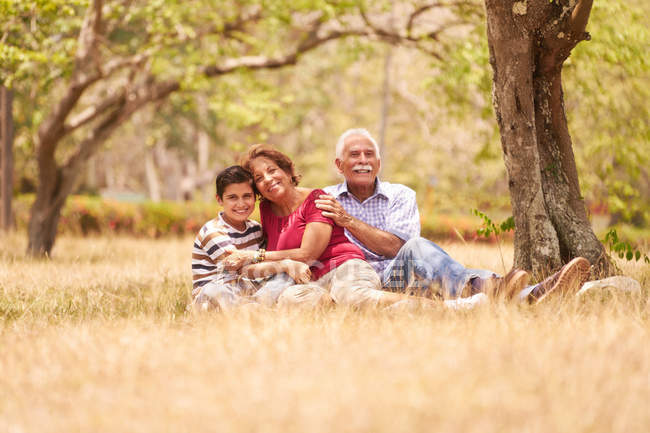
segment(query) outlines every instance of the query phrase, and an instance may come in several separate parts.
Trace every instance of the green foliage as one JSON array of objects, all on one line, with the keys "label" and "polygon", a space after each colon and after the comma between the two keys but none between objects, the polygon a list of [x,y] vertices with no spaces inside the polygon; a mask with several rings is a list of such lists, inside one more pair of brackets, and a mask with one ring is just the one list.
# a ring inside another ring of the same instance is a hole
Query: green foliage
[{"label": "green foliage", "polygon": [[647,103],[650,98],[650,65],[647,58],[647,48],[650,44],[650,31],[645,22],[650,10],[648,2],[636,0],[628,2],[595,2],[588,27],[592,39],[577,46],[565,66],[565,99],[581,181],[587,202],[606,205],[611,213],[620,215],[623,221],[633,221],[640,226],[647,226],[650,222],[650,206],[648,200],[650,192],[650,108]]},{"label": "green foliage", "polygon": [[606,234],[602,242],[609,247],[610,251],[617,253],[618,257],[630,261],[634,260],[638,261],[643,257],[644,262],[650,264],[650,259],[646,254],[635,248],[627,241],[620,239],[616,230],[612,228]]},{"label": "green foliage", "polygon": [[[304,56],[295,69],[264,71],[238,71],[214,81],[202,76],[203,65],[220,64],[229,57],[278,55],[304,35],[297,31],[300,19],[322,13],[322,20],[333,19],[345,22],[345,15],[362,7],[370,11],[388,11],[391,2],[351,0],[333,2],[325,0],[275,1],[207,1],[156,0],[145,2],[106,1],[104,10],[108,34],[101,47],[105,60],[146,52],[150,59],[145,68],[157,79],[181,79],[183,90],[156,109],[152,123],[134,126],[133,143],[163,143],[184,155],[195,156],[196,145],[187,122],[208,133],[217,149],[209,154],[220,163],[231,163],[250,142],[269,141],[294,156],[308,186],[321,186],[338,180],[332,167],[332,147],[338,133],[351,126],[364,126],[377,131],[385,46],[354,38],[328,45]],[[414,85],[410,91],[426,103],[415,110],[394,88],[391,104],[383,178],[410,185],[422,196],[435,176],[435,210],[454,211],[471,206],[507,209],[509,201],[498,134],[491,103],[491,79],[482,0],[469,0],[433,10],[442,17],[450,15],[466,24],[436,35],[434,47],[444,58],[400,56],[396,48],[394,62],[408,64],[412,74],[397,77]],[[564,68],[564,95],[583,193],[589,206],[604,205],[627,221],[649,222],[650,164],[649,91],[647,50],[650,40],[645,18],[650,13],[647,2],[635,0],[628,2],[595,2],[588,28],[593,40],[578,44]],[[33,158],[38,127],[60,95],[73,67],[79,31],[89,0],[0,0],[0,66],[2,82],[15,87],[15,141],[17,177],[35,178],[37,158]],[[122,85],[129,77],[118,73],[107,82],[94,87],[82,99],[73,116]],[[226,36],[220,31],[241,11],[256,4],[263,12],[261,19]],[[441,125],[452,124],[470,132],[451,145],[435,135]],[[82,136],[84,131],[68,136],[56,155],[68,155]],[[421,3],[400,2],[393,7],[398,22],[403,9]],[[458,162],[458,154],[470,154],[467,163]],[[457,165],[446,163],[453,157]],[[125,140],[122,133],[114,139]]]},{"label": "green foliage", "polygon": [[58,78],[63,77],[70,73],[76,48],[76,39],[83,11],[88,4],[88,0],[50,0],[44,1],[0,0],[0,14],[3,18],[2,31],[3,36],[0,45],[0,67],[4,84],[10,88],[28,79],[32,87],[38,81],[38,86],[48,87]]},{"label": "green foliage", "polygon": [[497,237],[502,234],[514,230],[514,218],[511,216],[505,220],[498,224],[495,224],[489,216],[483,212],[482,212],[477,209],[472,209],[472,214],[479,217],[483,222],[483,226],[475,231],[480,236],[489,237],[493,234]]},{"label": "green foliage", "polygon": [[495,224],[492,219],[482,212],[477,209],[472,209],[472,213],[482,219],[483,223],[483,227],[477,229],[477,233],[479,236],[483,236],[487,238],[494,234],[495,239],[496,239],[503,268],[503,272],[506,273],[506,267],[504,257],[501,248],[501,242],[500,237],[501,235],[510,231],[514,231],[514,218],[511,216],[499,224]]},{"label": "green foliage", "polygon": [[[565,104],[583,194],[587,203],[593,206],[605,205],[611,213],[620,215],[624,221],[635,221],[640,227],[650,224],[650,206],[647,198],[650,194],[650,108],[647,103],[650,98],[650,68],[646,54],[650,41],[650,31],[646,23],[650,10],[650,3],[642,0],[633,0],[628,2],[595,2],[587,28],[592,39],[578,44],[566,62],[563,71],[563,81]],[[498,131],[491,103],[492,71],[489,61],[484,15],[471,21],[475,24],[462,38],[446,42],[451,47],[445,60],[432,62],[432,76],[427,81],[426,89],[434,100],[443,105],[460,121],[480,131],[483,144],[475,156],[475,163],[483,173],[498,169],[493,165],[496,160],[502,165]],[[507,194],[505,189],[492,189],[485,178],[480,185],[484,192],[493,196]]]}]

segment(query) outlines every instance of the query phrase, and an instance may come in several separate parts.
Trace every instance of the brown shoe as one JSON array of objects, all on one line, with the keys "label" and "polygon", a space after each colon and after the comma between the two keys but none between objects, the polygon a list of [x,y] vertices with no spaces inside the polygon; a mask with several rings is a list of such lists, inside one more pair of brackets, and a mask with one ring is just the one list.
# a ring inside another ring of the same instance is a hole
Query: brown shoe
[{"label": "brown shoe", "polygon": [[538,303],[545,299],[549,295],[553,293],[566,295],[576,293],[588,278],[589,274],[590,264],[588,260],[581,257],[577,257],[572,260],[561,268],[560,271],[552,275],[542,282],[534,294],[531,293],[532,301]]},{"label": "brown shoe", "polygon": [[518,269],[514,269],[508,273],[505,278],[505,289],[502,295],[505,300],[511,300],[524,289],[527,285],[530,279],[530,274],[524,270]]}]

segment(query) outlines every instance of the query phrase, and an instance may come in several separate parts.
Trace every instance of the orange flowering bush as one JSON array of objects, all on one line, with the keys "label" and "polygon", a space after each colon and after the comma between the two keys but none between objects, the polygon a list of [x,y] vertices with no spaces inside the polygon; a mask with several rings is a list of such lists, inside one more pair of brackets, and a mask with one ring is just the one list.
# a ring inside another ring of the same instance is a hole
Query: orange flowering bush
[{"label": "orange flowering bush", "polygon": [[[82,235],[97,234],[124,234],[137,236],[156,237],[171,235],[180,235],[195,234],[205,222],[215,217],[219,206],[215,203],[193,202],[125,202],[93,196],[78,196],[69,197],[62,211],[58,227],[58,233]],[[29,212],[34,196],[25,195],[17,198],[14,203],[14,210],[16,222],[18,229],[26,229],[28,224]]]}]

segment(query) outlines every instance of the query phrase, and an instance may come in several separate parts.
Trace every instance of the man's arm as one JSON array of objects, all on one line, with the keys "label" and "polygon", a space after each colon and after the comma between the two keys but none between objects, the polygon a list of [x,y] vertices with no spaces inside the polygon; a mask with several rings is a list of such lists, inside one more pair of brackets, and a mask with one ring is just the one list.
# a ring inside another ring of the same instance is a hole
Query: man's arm
[{"label": "man's arm", "polygon": [[400,248],[404,245],[405,241],[393,234],[370,225],[348,214],[340,203],[332,195],[321,195],[315,202],[317,208],[322,210],[323,216],[331,218],[338,225],[346,229],[367,248],[374,253],[390,258],[395,257]]}]

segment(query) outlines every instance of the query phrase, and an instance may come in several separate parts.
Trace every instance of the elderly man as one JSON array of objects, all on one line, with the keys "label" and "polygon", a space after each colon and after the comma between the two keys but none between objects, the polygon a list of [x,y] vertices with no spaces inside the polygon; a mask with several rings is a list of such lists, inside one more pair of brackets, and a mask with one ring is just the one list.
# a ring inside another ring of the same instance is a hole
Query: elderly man
[{"label": "elderly man", "polygon": [[439,287],[444,297],[454,297],[465,296],[480,292],[512,298],[517,294],[521,299],[540,300],[550,292],[572,290],[583,282],[590,267],[586,259],[574,259],[559,272],[538,285],[524,289],[529,279],[528,273],[515,269],[503,278],[490,271],[466,268],[452,258],[436,244],[420,236],[420,222],[414,191],[403,185],[380,181],[377,177],[381,164],[379,149],[376,142],[366,129],[350,129],[341,135],[336,146],[336,167],[346,180],[342,183],[324,188],[327,193],[316,200],[317,207],[344,229],[349,239],[363,250],[367,261],[371,264],[382,278],[384,287],[389,290],[404,291],[411,287],[428,287],[434,285]]}]

